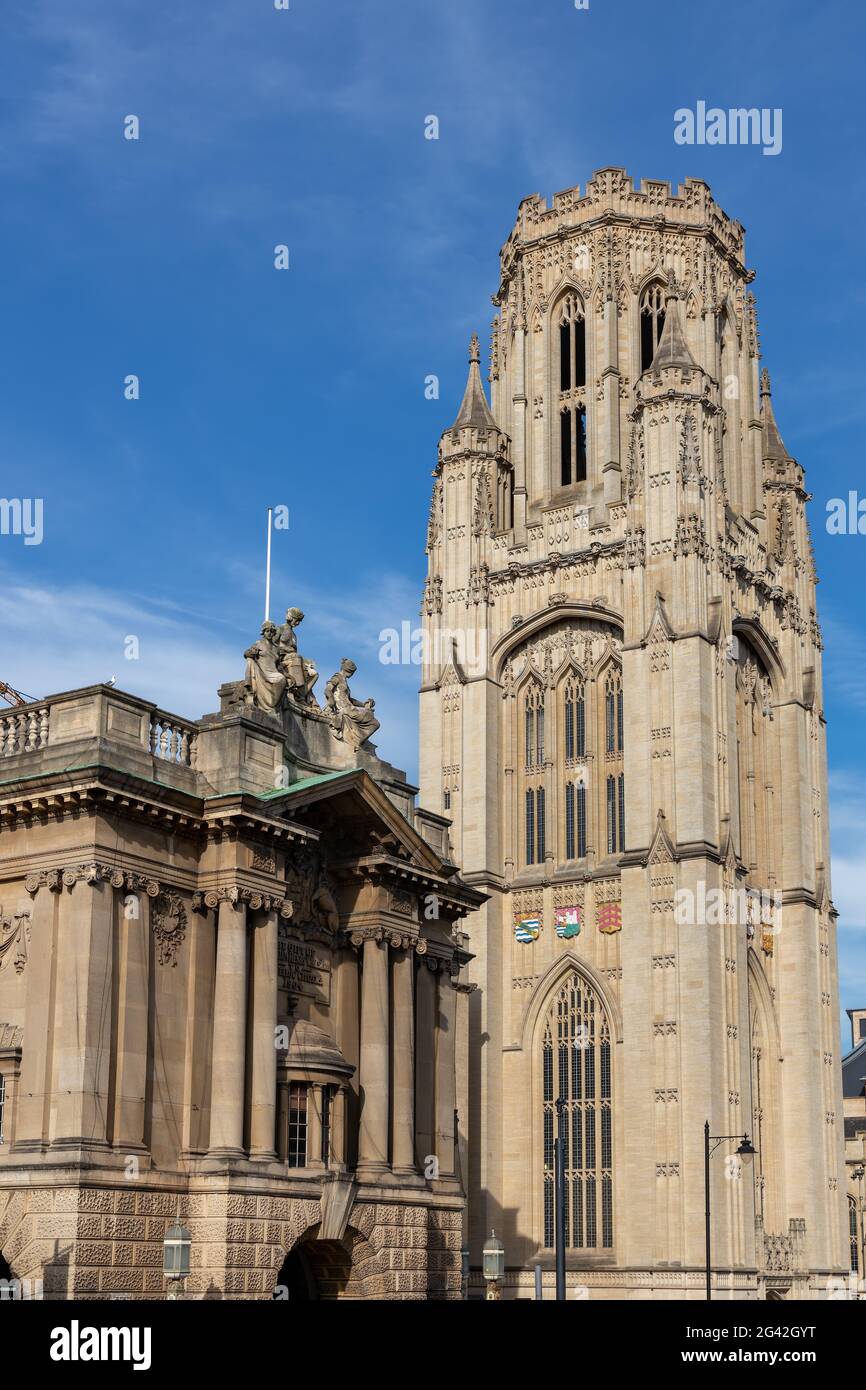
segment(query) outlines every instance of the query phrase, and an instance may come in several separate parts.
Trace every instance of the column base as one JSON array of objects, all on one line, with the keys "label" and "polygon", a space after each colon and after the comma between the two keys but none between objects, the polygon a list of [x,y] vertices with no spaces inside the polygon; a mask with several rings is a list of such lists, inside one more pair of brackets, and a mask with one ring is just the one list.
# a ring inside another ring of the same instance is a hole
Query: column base
[{"label": "column base", "polygon": [[387,1182],[392,1176],[390,1167],[384,1163],[369,1162],[371,1163],[358,1163],[355,1173],[356,1181],[360,1183],[380,1183]]},{"label": "column base", "polygon": [[48,1146],[48,1152],[95,1151],[102,1153],[110,1153],[112,1146],[104,1139],[94,1139],[83,1136],[67,1136],[53,1139]]},{"label": "column base", "polygon": [[414,1165],[410,1166],[394,1166],[391,1170],[394,1180],[399,1182],[404,1185],[416,1186],[422,1188],[426,1186],[426,1180]]},{"label": "column base", "polygon": [[250,1161],[257,1162],[277,1162],[277,1154],[275,1149],[251,1149],[249,1153]]}]

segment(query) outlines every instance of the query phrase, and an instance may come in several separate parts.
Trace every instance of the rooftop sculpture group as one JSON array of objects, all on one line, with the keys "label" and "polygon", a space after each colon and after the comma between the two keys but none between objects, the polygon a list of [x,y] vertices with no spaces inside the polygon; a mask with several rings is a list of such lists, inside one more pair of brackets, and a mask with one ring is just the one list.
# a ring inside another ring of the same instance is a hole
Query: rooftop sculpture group
[{"label": "rooftop sculpture group", "polygon": [[313,692],[319,673],[314,662],[303,657],[298,650],[296,630],[305,615],[299,608],[288,608],[284,625],[280,626],[269,620],[263,623],[260,638],[245,651],[244,703],[270,713],[278,713],[293,707],[326,715],[335,737],[356,748],[365,743],[380,726],[374,714],[375,700],[358,701],[351,695],[349,680],[356,672],[356,665],[346,657],[341,661],[340,668],[325,684],[325,710],[319,705]]}]

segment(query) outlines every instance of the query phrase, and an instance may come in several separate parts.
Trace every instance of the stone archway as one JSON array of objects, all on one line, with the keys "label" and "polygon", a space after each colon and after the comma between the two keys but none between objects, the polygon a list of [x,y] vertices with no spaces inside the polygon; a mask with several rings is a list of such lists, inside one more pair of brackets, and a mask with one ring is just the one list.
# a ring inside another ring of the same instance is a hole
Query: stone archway
[{"label": "stone archway", "polygon": [[364,1285],[365,1274],[371,1252],[368,1242],[360,1232],[349,1226],[342,1240],[317,1238],[319,1227],[313,1227],[302,1235],[289,1250],[277,1275],[273,1295],[274,1300],[303,1301],[362,1299],[366,1297]]}]

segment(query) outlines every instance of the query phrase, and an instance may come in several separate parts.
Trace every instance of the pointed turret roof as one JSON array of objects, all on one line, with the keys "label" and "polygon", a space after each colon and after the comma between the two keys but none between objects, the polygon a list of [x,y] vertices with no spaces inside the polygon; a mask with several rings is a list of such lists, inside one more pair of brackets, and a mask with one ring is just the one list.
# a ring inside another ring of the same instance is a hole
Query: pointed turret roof
[{"label": "pointed turret roof", "polygon": [[763,453],[763,458],[775,461],[793,462],[783,442],[776,422],[772,404],[769,372],[766,368],[761,371],[761,384],[760,388]]},{"label": "pointed turret roof", "polygon": [[650,369],[656,371],[671,367],[698,369],[687,344],[679,313],[680,288],[672,272],[668,270],[668,283],[665,306],[665,320],[662,332]]},{"label": "pointed turret roof", "polygon": [[455,433],[464,428],[472,428],[482,430],[499,429],[485,395],[480,373],[480,347],[477,335],[473,334],[470,343],[469,372],[463,400],[457,417],[450,431]]}]

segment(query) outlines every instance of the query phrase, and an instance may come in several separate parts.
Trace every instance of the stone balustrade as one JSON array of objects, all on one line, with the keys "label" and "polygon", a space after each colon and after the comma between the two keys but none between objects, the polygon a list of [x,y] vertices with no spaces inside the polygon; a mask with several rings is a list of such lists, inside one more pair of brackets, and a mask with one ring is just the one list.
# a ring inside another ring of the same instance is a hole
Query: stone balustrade
[{"label": "stone balustrade", "polygon": [[150,756],[178,767],[195,768],[198,729],[195,723],[110,687],[98,686],[52,696],[25,706],[0,710],[0,759],[45,752],[50,756],[53,749],[93,739],[139,747],[142,757]]},{"label": "stone balustrade", "polygon": [[28,706],[21,709],[12,709],[0,714],[0,757],[40,750],[47,745],[49,730],[49,706],[45,704]]},{"label": "stone balustrade", "polygon": [[156,757],[185,766],[195,767],[196,725],[158,710],[151,714],[149,730],[149,751]]}]

